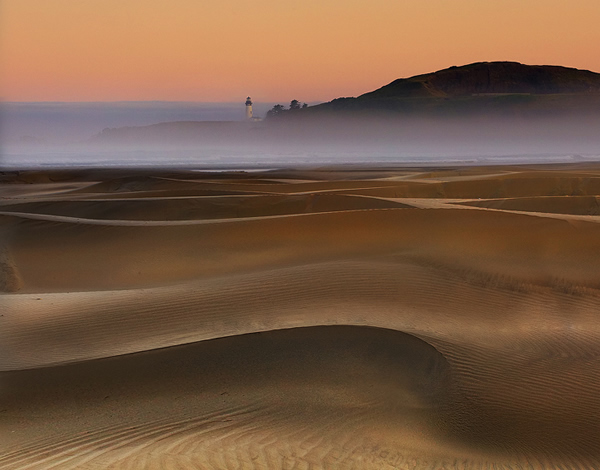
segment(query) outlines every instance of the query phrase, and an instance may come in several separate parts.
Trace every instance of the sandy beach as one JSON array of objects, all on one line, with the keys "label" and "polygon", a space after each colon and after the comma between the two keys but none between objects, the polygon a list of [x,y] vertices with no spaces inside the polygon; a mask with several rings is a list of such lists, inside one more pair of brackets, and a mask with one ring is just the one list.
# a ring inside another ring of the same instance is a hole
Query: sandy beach
[{"label": "sandy beach", "polygon": [[600,164],[568,164],[437,168],[398,168],[347,166],[260,171],[60,170],[7,172],[0,175],[0,463],[1,469],[508,469],[600,469]]}]

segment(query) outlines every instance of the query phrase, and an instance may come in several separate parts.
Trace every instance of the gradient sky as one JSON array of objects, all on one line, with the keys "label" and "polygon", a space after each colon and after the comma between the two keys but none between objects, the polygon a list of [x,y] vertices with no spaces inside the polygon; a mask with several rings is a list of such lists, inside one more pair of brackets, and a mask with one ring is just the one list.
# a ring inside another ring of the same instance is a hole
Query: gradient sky
[{"label": "gradient sky", "polygon": [[478,61],[513,60],[531,64],[565,65],[600,72],[600,0],[167,0],[0,0],[0,99],[7,101],[116,101],[120,100],[241,101],[249,94],[256,101],[323,101],[342,96],[354,96],[370,91],[399,78]]}]

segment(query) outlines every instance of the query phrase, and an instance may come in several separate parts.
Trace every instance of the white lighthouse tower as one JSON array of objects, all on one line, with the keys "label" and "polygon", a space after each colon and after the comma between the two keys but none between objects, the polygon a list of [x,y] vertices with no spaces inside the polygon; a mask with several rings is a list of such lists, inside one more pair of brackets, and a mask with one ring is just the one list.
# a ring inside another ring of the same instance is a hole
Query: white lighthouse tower
[{"label": "white lighthouse tower", "polygon": [[252,102],[250,97],[247,97],[247,99],[245,103],[246,107],[246,111],[245,116],[246,114],[246,120],[252,120],[253,115],[252,106]]}]

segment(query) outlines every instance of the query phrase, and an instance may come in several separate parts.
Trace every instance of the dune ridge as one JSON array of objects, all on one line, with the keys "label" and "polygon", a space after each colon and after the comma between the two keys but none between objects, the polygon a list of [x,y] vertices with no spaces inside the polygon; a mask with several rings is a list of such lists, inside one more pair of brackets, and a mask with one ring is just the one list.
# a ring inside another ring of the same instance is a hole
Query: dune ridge
[{"label": "dune ridge", "polygon": [[600,167],[585,165],[426,169],[338,168],[216,174],[192,172],[132,176],[120,171],[81,174],[15,175],[0,187],[0,279],[2,311],[0,320],[0,469],[78,468],[245,468],[578,469],[600,467],[600,329],[596,318],[600,309],[600,229],[592,209],[600,192]]}]

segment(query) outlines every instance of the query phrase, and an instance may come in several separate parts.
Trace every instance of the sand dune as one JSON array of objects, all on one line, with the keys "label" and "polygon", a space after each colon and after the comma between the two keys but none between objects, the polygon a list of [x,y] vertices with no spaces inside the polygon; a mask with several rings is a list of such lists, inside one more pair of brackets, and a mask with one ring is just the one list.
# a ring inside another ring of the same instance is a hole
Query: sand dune
[{"label": "sand dune", "polygon": [[6,174],[0,190],[0,435],[0,469],[85,468],[259,468],[564,469],[600,468],[600,268],[600,228],[595,207],[600,191],[600,168],[591,165],[428,169],[340,168],[231,173],[98,171]]}]

